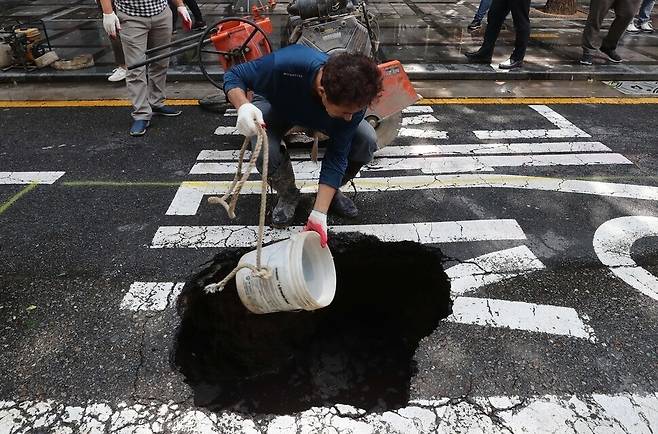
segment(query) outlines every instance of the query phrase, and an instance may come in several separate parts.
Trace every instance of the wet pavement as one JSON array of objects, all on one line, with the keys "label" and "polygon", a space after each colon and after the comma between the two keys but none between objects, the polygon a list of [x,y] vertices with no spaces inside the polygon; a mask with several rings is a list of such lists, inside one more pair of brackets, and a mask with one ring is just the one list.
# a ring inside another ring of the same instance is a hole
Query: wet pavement
[{"label": "wet pavement", "polygon": [[[470,34],[466,28],[479,4],[476,0],[447,1],[407,0],[395,2],[377,0],[369,2],[369,8],[376,16],[380,30],[380,54],[383,59],[399,59],[414,79],[524,79],[585,79],[591,77],[606,79],[646,80],[658,78],[658,34],[624,34],[619,51],[626,61],[620,65],[608,65],[600,59],[593,66],[587,67],[577,64],[581,52],[580,43],[588,2],[580,1],[579,13],[567,18],[545,14],[539,10],[545,1],[533,2],[531,13],[532,34],[524,68],[511,72],[498,71],[497,63],[507,58],[513,46],[514,34],[510,16],[500,36],[495,53],[493,65],[468,65],[463,53],[477,48],[482,40],[482,30]],[[0,80],[50,79],[105,78],[114,67],[113,54],[101,24],[99,12],[93,0],[36,0],[28,2],[4,0],[0,12],[0,26],[12,25],[17,20],[43,20],[54,48],[61,58],[69,58],[86,53],[93,54],[96,67],[76,71],[56,71],[49,68],[28,73],[15,69],[0,73]],[[173,61],[169,75],[171,80],[202,79],[192,53],[177,56]],[[231,15],[231,2],[225,1],[198,1],[206,22],[211,23]],[[287,2],[279,2],[272,14],[274,31],[271,39],[275,46],[279,46],[286,17]],[[187,36],[180,28],[175,37]],[[610,22],[609,16],[603,25],[606,29]]]}]

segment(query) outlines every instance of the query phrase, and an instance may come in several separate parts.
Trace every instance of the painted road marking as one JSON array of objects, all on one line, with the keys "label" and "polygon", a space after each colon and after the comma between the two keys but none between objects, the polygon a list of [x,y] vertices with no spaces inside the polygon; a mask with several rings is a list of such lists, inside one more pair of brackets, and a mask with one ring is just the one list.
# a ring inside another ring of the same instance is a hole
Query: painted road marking
[{"label": "painted road marking", "polygon": [[236,135],[241,136],[241,134],[236,130],[238,129],[234,126],[218,126],[214,132],[215,135]]},{"label": "painted road marking", "polygon": [[410,128],[402,127],[398,132],[398,137],[426,138],[427,139],[448,139],[448,134],[446,131],[432,130],[419,129],[415,128]]},{"label": "painted road marking", "polygon": [[[374,178],[355,178],[354,183],[360,192],[401,191],[423,189],[486,188],[504,188],[549,191],[627,198],[658,201],[658,187],[593,181],[575,180],[560,178],[536,177],[496,174],[457,174],[453,175],[413,176]],[[165,215],[196,215],[204,195],[223,195],[231,185],[230,181],[190,181],[181,183]],[[261,181],[249,181],[244,184],[241,194],[261,194]],[[316,193],[318,182],[310,180],[299,180],[296,185],[305,193]]]},{"label": "painted road marking", "polygon": [[124,297],[120,305],[120,309],[135,311],[161,311],[169,307],[174,307],[178,296],[184,285],[182,282],[134,282]]},{"label": "painted road marking", "polygon": [[[335,232],[356,232],[375,236],[384,242],[405,241],[414,241],[422,244],[504,240],[525,240],[526,236],[516,221],[511,219],[495,219],[493,220],[472,220],[441,222],[372,225],[349,225],[329,226],[329,230]],[[250,247],[257,243],[258,226],[228,226],[162,226],[158,228],[151,244],[151,248],[207,248]],[[284,239],[302,230],[302,226],[292,226],[286,229],[265,228],[264,243]]]},{"label": "painted road marking", "polygon": [[557,127],[556,129],[504,130],[495,131],[481,130],[472,131],[478,138],[483,140],[494,139],[554,138],[581,137],[591,137],[591,136],[545,105],[530,105],[529,107],[536,111]]},{"label": "painted road marking", "polygon": [[33,183],[28,185],[12,196],[5,202],[0,204],[0,214],[4,213],[7,210],[22,197],[28,193],[36,188],[39,184]]},{"label": "painted road marking", "polygon": [[593,244],[595,252],[602,263],[610,268],[611,272],[628,284],[639,291],[655,300],[658,300],[658,278],[643,268],[638,266],[631,256],[631,247],[638,240],[645,237],[658,237],[658,217],[646,216],[628,216],[612,219],[602,224],[596,231],[593,238]]},{"label": "painted road marking", "polygon": [[[429,174],[460,173],[476,171],[493,171],[495,167],[543,167],[547,166],[632,165],[633,163],[621,154],[613,153],[587,153],[583,154],[549,154],[527,155],[491,156],[462,156],[418,158],[414,157],[406,158],[376,158],[361,169],[361,174],[384,170],[398,171],[419,170],[423,173]],[[189,173],[193,175],[222,174],[234,174],[237,170],[238,162],[201,162],[194,165]],[[296,179],[318,179],[322,163],[310,161],[293,161],[292,164]]]},{"label": "painted road marking", "polygon": [[446,321],[464,324],[502,328],[508,328],[530,332],[545,333],[587,339],[595,344],[596,338],[592,330],[578,315],[575,309],[560,306],[542,305],[531,303],[484,298],[458,297],[454,300],[453,313]]},{"label": "painted road marking", "polygon": [[414,105],[407,107],[401,111],[403,114],[416,113],[433,113],[434,111],[432,107],[424,105]]},{"label": "painted road marking", "polygon": [[66,173],[62,171],[46,171],[44,172],[0,172],[0,185],[9,185],[42,184],[51,185]]},{"label": "painted road marking", "polygon": [[401,126],[416,125],[426,124],[433,123],[439,123],[440,121],[434,115],[430,114],[420,114],[420,115],[404,117],[401,120]]},{"label": "painted road marking", "polygon": [[451,296],[455,297],[474,290],[486,285],[515,277],[521,274],[546,268],[544,264],[533,254],[527,246],[524,245],[508,249],[497,251],[466,260],[445,270],[446,273],[451,280]]},{"label": "painted road marking", "polygon": [[197,407],[185,407],[171,402],[145,401],[131,404],[108,402],[89,402],[81,406],[52,400],[36,401],[0,401],[0,431],[10,433],[31,431],[66,433],[79,432],[120,432],[143,433],[150,432],[228,434],[282,434],[292,432],[320,432],[335,431],[366,434],[385,433],[418,434],[432,432],[479,432],[492,434],[505,433],[570,433],[593,432],[651,434],[658,430],[658,395],[621,393],[561,396],[547,395],[521,398],[517,396],[493,396],[485,397],[420,399],[412,400],[405,407],[389,411],[368,413],[364,410],[349,405],[337,404],[331,407],[313,407],[305,411],[289,415],[279,415],[266,422],[261,418],[254,418],[230,411],[213,412]]},{"label": "painted road marking", "polygon": [[[493,143],[458,144],[448,145],[422,145],[388,146],[375,152],[375,157],[434,157],[448,155],[461,155],[468,154],[472,155],[493,154],[505,155],[510,154],[564,153],[578,153],[595,152],[599,153],[612,152],[610,148],[600,142],[594,141],[578,141],[574,142]],[[201,150],[197,157],[197,161],[235,161],[239,158],[240,150]],[[305,149],[293,148],[289,153],[291,160],[309,160],[309,152]],[[243,161],[248,161],[251,157],[251,151],[246,151],[243,157]],[[318,157],[322,158],[325,150],[320,149]]]}]

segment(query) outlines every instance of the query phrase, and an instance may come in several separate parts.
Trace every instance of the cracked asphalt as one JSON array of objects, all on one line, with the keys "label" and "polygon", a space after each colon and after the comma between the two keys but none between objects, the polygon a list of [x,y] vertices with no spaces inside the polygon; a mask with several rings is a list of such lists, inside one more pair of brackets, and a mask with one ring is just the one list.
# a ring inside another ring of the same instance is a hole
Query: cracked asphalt
[{"label": "cracked asphalt", "polygon": [[[232,126],[235,120],[184,106],[181,118],[155,118],[145,138],[128,137],[129,108],[79,108],[1,109],[0,172],[65,171],[53,185],[38,185],[5,207],[26,185],[0,184],[0,410],[33,424],[39,414],[51,422],[72,427],[84,420],[108,432],[143,422],[155,430],[176,422],[182,429],[202,422],[184,411],[195,408],[193,392],[171,367],[170,356],[179,322],[175,309],[133,312],[119,307],[132,282],[182,282],[201,269],[218,248],[150,248],[154,235],[161,226],[257,225],[258,195],[246,195],[239,200],[236,220],[229,221],[223,209],[203,200],[195,216],[165,215],[182,181],[230,180],[232,175],[189,175],[200,151],[239,149],[241,137],[212,135],[217,125]],[[597,342],[554,334],[445,321],[421,342],[416,353],[417,373],[410,382],[412,420],[442,417],[442,406],[449,406],[459,414],[483,413],[494,427],[510,429],[509,415],[518,413],[531,398],[541,396],[554,403],[575,395],[588,395],[574,404],[581,419],[590,420],[606,407],[590,396],[600,394],[655,394],[658,390],[658,302],[615,276],[598,258],[593,246],[593,236],[602,223],[624,216],[658,216],[656,200],[559,191],[570,180],[658,187],[658,157],[653,119],[658,116],[658,105],[556,105],[550,107],[592,137],[515,139],[508,142],[598,141],[633,164],[549,165],[496,166],[494,171],[473,171],[480,175],[513,175],[526,177],[529,187],[537,177],[559,180],[557,189],[477,187],[399,189],[393,186],[399,176],[426,175],[428,184],[443,178],[438,174],[423,175],[422,169],[395,171],[395,158],[373,171],[365,171],[356,183],[391,176],[389,188],[353,193],[361,214],[354,220],[329,217],[329,225],[380,225],[484,219],[514,219],[522,229],[527,239],[440,243],[448,268],[486,254],[525,244],[546,268],[503,279],[468,292],[468,296],[574,308],[594,332]],[[425,125],[448,132],[449,140],[401,137],[393,145],[443,145],[503,142],[507,140],[478,140],[473,131],[551,129],[556,127],[528,106],[446,105],[433,107],[438,122]],[[377,416],[334,404],[308,411],[308,427],[321,429],[341,415],[362,424]],[[630,255],[639,266],[658,277],[658,236],[647,236],[634,243]],[[208,419],[216,429],[266,431],[277,415],[250,414],[231,425],[217,414]],[[31,415],[17,403],[50,400],[61,403]],[[303,225],[314,196],[305,194],[293,225]],[[226,233],[225,241],[247,236],[253,230],[244,228]],[[202,230],[190,240],[180,231],[180,242],[202,242],[210,235]],[[516,397],[499,408],[485,397]],[[290,426],[300,427],[300,415],[291,415]],[[285,433],[286,421],[279,414],[276,422]]]}]

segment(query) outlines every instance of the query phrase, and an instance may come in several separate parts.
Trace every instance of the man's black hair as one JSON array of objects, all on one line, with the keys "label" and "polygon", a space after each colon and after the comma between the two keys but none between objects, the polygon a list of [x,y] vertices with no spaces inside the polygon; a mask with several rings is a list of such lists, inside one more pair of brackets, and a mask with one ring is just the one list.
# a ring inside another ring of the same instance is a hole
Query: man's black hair
[{"label": "man's black hair", "polygon": [[327,99],[332,103],[338,105],[353,105],[361,107],[369,106],[379,95],[383,88],[381,73],[373,59],[361,54],[341,53],[330,57],[324,66],[321,80],[321,84],[325,90]]}]

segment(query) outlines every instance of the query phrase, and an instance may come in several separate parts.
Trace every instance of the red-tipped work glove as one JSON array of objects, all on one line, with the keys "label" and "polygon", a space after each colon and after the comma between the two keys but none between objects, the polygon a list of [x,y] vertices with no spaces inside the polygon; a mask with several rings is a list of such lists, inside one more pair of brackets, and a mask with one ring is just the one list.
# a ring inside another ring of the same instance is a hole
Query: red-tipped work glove
[{"label": "red-tipped work glove", "polygon": [[304,227],[303,231],[314,231],[320,235],[320,241],[323,248],[327,246],[328,239],[327,230],[327,216],[326,214],[316,210],[313,210],[310,214],[306,224]]},{"label": "red-tipped work glove", "polygon": [[177,6],[177,11],[183,21],[183,27],[186,31],[190,31],[192,27],[192,20],[190,15],[189,12],[185,6]]}]

